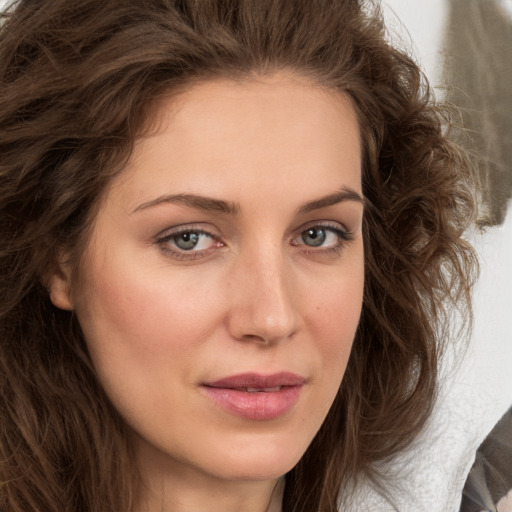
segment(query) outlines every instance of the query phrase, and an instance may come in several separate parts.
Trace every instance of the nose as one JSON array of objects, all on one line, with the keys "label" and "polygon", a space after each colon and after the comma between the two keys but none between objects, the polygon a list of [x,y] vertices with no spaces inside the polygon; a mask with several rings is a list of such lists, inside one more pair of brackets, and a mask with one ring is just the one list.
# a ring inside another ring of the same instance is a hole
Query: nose
[{"label": "nose", "polygon": [[236,267],[230,278],[230,305],[228,317],[228,328],[233,338],[243,341],[252,341],[264,344],[273,344],[291,338],[299,328],[300,322],[300,315],[296,305],[297,297],[293,289],[293,275],[279,251],[269,251],[265,253],[260,251],[249,257],[239,255]]}]

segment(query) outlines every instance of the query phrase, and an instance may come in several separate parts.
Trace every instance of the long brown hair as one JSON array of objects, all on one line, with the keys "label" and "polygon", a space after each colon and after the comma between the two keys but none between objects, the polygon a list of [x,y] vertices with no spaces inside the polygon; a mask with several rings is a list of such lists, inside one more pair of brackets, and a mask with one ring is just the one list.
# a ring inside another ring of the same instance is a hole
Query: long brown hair
[{"label": "long brown hair", "polygon": [[0,41],[0,508],[13,512],[44,511],[134,511],[137,501],[137,485],[123,424],[99,386],[74,314],[53,308],[44,285],[44,276],[55,267],[58,248],[65,248],[79,259],[99,197],[113,175],[123,168],[157,98],[189,83],[216,77],[244,78],[286,68],[351,97],[358,113],[364,151],[363,188],[366,204],[364,223],[366,279],[363,312],[344,380],[326,421],[297,466],[287,476],[283,510],[287,512],[335,511],[340,492],[361,475],[376,479],[376,464],[408,445],[427,419],[435,396],[439,358],[449,338],[448,313],[450,305],[466,308],[475,267],[473,251],[460,237],[473,216],[470,167],[464,155],[446,138],[443,113],[435,104],[415,62],[388,44],[378,7],[351,0],[21,0],[5,11]]}]

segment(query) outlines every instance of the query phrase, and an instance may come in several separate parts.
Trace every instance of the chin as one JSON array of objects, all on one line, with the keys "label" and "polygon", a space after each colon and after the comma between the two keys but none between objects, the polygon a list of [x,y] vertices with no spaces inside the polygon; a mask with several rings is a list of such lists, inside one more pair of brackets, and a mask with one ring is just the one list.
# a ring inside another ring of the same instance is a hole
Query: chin
[{"label": "chin", "polygon": [[[233,449],[223,455],[219,454],[215,457],[214,467],[217,474],[222,467],[220,477],[227,480],[246,480],[259,481],[277,479],[290,471],[299,462],[307,447],[304,443],[297,442],[292,446],[287,446],[286,440],[278,444],[254,442],[247,441],[246,447],[238,447],[234,445]],[[219,460],[224,461],[219,465]],[[287,441],[291,445],[290,440]]]}]

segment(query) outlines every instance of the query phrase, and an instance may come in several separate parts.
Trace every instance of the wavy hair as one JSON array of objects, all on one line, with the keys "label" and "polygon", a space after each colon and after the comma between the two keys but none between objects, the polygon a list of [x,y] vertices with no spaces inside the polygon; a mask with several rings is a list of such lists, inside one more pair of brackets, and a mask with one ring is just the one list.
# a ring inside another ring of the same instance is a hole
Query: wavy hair
[{"label": "wavy hair", "polygon": [[323,425],[297,466],[288,472],[283,507],[284,512],[333,512],[349,484],[361,476],[377,479],[377,464],[407,446],[427,420],[435,397],[440,357],[450,338],[449,311],[452,306],[470,312],[470,290],[476,271],[474,252],[461,236],[473,217],[472,172],[466,156],[447,138],[445,113],[434,102],[416,62],[388,42],[378,6],[351,0],[23,0],[13,3],[4,11],[0,40],[0,508],[9,512],[134,511],[139,490],[124,425],[99,386],[76,317],[51,305],[43,278],[55,267],[58,248],[67,248],[77,266],[102,192],[116,173],[122,172],[136,140],[147,126],[148,111],[158,98],[193,83],[216,78],[248,78],[287,69],[352,98],[361,127],[363,151],[365,286],[362,316],[342,386]]}]

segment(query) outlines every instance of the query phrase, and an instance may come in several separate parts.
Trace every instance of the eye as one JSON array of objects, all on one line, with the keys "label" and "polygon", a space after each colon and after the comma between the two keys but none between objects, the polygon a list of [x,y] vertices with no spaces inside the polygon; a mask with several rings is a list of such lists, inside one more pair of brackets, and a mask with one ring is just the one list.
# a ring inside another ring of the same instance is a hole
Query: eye
[{"label": "eye", "polygon": [[207,249],[211,246],[213,242],[213,238],[209,235],[203,232],[193,231],[189,231],[185,232],[182,232],[178,234],[171,237],[168,242],[172,242],[178,249],[186,251],[199,250],[203,250]]},{"label": "eye", "polygon": [[334,238],[333,243],[337,242],[337,238],[335,234],[326,230],[325,228],[321,227],[313,227],[306,230],[301,233],[301,238],[304,243],[309,246],[313,247],[317,247],[323,245],[327,241],[329,237]]},{"label": "eye", "polygon": [[301,232],[299,236],[294,239],[294,245],[298,245],[303,244],[309,247],[316,248],[332,248],[339,247],[343,240],[351,239],[349,233],[337,227],[319,225],[321,226],[312,226]]},{"label": "eye", "polygon": [[166,233],[157,239],[157,243],[162,251],[178,259],[191,258],[195,258],[209,254],[210,249],[224,246],[213,234],[199,229],[192,229],[188,228]]},{"label": "eye", "polygon": [[329,252],[336,252],[340,251],[346,242],[352,240],[352,234],[337,223],[335,225],[329,224],[323,224],[311,226],[305,229],[292,239],[292,245],[296,246],[300,246],[311,251],[324,253]]}]

